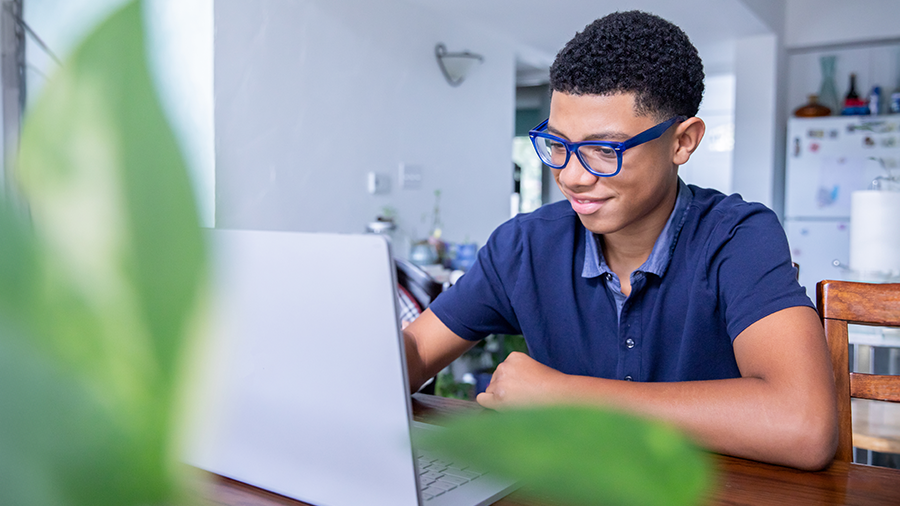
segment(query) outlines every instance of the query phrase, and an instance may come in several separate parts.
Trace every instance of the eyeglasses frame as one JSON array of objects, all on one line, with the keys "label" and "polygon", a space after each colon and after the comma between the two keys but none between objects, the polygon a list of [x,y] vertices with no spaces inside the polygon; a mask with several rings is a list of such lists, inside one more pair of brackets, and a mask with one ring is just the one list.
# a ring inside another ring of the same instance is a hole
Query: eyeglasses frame
[{"label": "eyeglasses frame", "polygon": [[[659,138],[664,133],[675,123],[685,121],[688,117],[679,115],[646,130],[622,142],[608,141],[591,141],[571,142],[546,132],[549,118],[528,132],[535,150],[542,162],[554,169],[562,169],[569,163],[570,157],[573,152],[584,168],[590,173],[599,177],[611,177],[617,175],[621,170],[624,151],[631,148]],[[579,151],[580,146],[591,146],[593,145],[604,146],[613,149],[617,156],[617,168],[615,172],[609,173],[600,173],[590,168]],[[564,163],[557,165],[547,163],[541,156],[537,146],[537,138],[549,139],[560,143],[566,147],[566,157]]]}]

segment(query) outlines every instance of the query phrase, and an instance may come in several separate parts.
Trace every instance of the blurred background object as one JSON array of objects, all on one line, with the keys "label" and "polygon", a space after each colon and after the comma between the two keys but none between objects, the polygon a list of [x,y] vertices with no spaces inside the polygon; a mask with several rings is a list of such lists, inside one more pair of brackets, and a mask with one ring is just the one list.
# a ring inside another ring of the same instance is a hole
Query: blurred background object
[{"label": "blurred background object", "polygon": [[59,63],[29,107],[21,138],[21,150],[13,179],[22,198],[14,212],[7,198],[0,205],[0,391],[0,448],[0,503],[22,505],[169,505],[184,500],[177,460],[178,416],[186,347],[200,323],[199,310],[204,299],[205,259],[191,183],[177,144],[158,101],[146,63],[141,3],[131,2],[118,8]]}]

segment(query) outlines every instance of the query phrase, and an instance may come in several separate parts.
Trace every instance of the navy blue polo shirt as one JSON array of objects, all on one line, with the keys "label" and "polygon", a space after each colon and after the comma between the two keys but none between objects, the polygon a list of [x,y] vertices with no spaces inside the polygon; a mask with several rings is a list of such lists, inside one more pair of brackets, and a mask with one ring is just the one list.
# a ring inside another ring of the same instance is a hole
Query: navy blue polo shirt
[{"label": "navy blue polo shirt", "polygon": [[496,229],[468,273],[429,306],[449,329],[464,339],[478,340],[492,333],[524,335],[531,357],[563,373],[640,381],[684,381],[740,377],[731,342],[751,324],[779,310],[796,306],[814,307],[796,278],[784,232],[774,213],[761,204],[744,202],[739,196],[681,184],[677,205],[647,262],[632,277],[632,293],[617,305],[618,280],[608,274],[593,235],[587,232],[567,201],[546,205],[532,213],[517,216]]}]

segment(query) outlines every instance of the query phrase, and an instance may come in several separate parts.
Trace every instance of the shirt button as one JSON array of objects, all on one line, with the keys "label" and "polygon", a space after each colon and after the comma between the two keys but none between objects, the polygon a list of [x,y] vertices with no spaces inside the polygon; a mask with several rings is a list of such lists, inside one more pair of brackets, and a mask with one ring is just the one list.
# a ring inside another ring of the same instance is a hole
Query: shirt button
[{"label": "shirt button", "polygon": [[628,375],[624,377],[625,382],[626,381],[633,381],[633,379],[631,375]]},{"label": "shirt button", "polygon": [[634,347],[635,345],[635,343],[633,339],[629,338],[625,341],[626,346],[630,349]]},{"label": "shirt button", "polygon": [[612,278],[612,274],[607,272],[607,273],[604,274],[604,278],[608,281],[610,281]]}]

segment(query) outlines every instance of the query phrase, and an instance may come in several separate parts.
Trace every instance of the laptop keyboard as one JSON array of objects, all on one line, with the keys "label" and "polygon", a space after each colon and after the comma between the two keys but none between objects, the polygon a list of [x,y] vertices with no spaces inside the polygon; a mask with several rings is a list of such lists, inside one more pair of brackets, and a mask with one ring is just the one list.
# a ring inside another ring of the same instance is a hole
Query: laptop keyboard
[{"label": "laptop keyboard", "polygon": [[465,485],[486,473],[462,465],[458,465],[438,458],[425,451],[419,451],[418,462],[419,482],[423,499],[428,500]]}]

